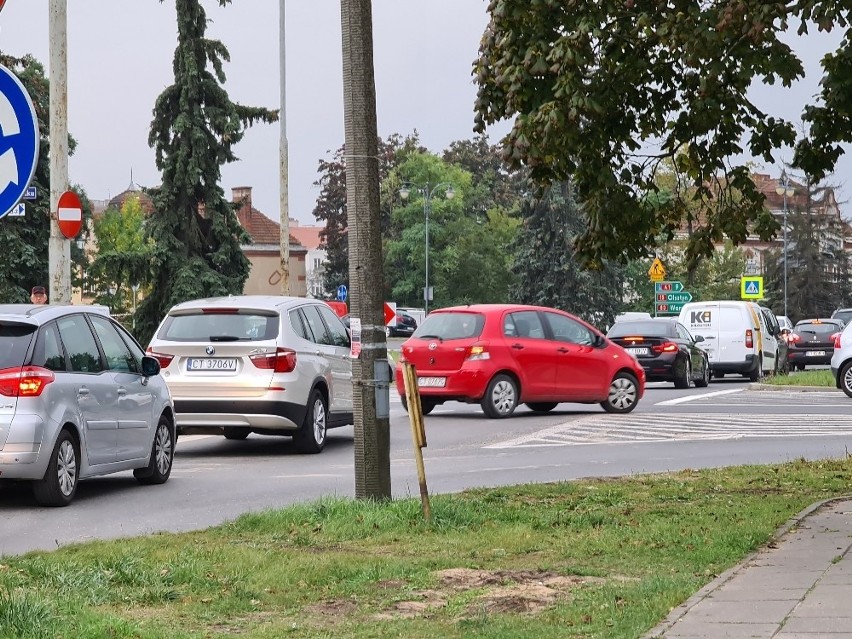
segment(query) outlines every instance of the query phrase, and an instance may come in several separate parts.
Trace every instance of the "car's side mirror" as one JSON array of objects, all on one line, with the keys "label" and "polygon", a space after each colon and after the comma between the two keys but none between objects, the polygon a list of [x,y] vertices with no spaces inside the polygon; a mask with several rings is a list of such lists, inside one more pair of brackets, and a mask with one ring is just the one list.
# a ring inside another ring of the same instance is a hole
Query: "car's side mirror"
[{"label": "car's side mirror", "polygon": [[606,342],[606,338],[598,334],[593,334],[592,345],[595,347],[602,347]]},{"label": "car's side mirror", "polygon": [[701,335],[697,335],[695,336],[694,337],[694,341],[697,343],[705,341],[703,336]]},{"label": "car's side mirror", "polygon": [[142,359],[142,372],[144,376],[149,377],[159,374],[161,367],[159,362],[156,358],[145,355]]}]

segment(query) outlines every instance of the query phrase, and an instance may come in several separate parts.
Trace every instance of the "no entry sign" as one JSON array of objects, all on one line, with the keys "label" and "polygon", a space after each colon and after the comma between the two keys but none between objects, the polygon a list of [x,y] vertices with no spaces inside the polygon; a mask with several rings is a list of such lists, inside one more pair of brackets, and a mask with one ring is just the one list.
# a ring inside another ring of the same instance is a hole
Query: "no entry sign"
[{"label": "no entry sign", "polygon": [[60,232],[67,238],[72,239],[78,235],[82,227],[82,207],[81,202],[77,194],[71,191],[66,191],[59,197],[57,211],[57,219]]}]

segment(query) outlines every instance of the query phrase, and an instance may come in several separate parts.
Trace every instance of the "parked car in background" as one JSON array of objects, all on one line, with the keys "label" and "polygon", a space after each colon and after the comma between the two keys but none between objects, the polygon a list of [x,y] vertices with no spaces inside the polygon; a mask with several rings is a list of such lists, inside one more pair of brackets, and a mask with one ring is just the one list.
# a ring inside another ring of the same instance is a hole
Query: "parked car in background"
[{"label": "parked car in background", "polygon": [[305,453],[318,453],[325,447],[328,428],[352,424],[353,402],[349,335],[342,321],[325,302],[305,298],[278,296],[231,296],[190,301],[174,306],[160,324],[148,348],[149,354],[158,359],[175,404],[178,433],[210,433],[224,435],[227,439],[243,440],[251,433],[292,436],[298,450]]},{"label": "parked car in background", "polygon": [[175,442],[173,405],[156,359],[146,356],[134,338],[101,307],[32,305],[0,305],[0,477],[4,480],[26,480],[31,482],[36,501],[41,505],[66,506],[73,500],[80,479],[130,470],[141,484],[166,483],[171,473]]},{"label": "parked car in background", "polygon": [[841,389],[848,397],[852,398],[852,324],[847,324],[841,333],[830,362],[830,367],[836,383],[837,387]]},{"label": "parked car in background", "polygon": [[776,316],[775,317],[782,331],[782,332],[786,333],[792,331],[793,325],[792,321],[786,316]]},{"label": "parked car in background", "polygon": [[646,319],[616,321],[607,333],[607,337],[614,343],[619,345],[636,358],[643,368],[648,382],[662,381],[673,382],[676,388],[689,388],[692,383],[697,387],[708,387],[711,375],[711,369],[707,353],[699,347],[704,340],[701,336],[693,337],[685,327],[675,318],[650,318]]},{"label": "parked car in background", "polygon": [[839,319],[807,319],[799,322],[795,325],[788,339],[788,359],[791,367],[802,371],[809,365],[823,365],[830,364],[834,353],[835,346],[844,328],[843,322]]},{"label": "parked car in background", "polygon": [[395,326],[386,326],[386,333],[388,337],[410,337],[415,331],[417,327],[417,323],[411,315],[403,312],[396,312],[396,322]]},{"label": "parked car in background", "polygon": [[[489,418],[509,417],[521,402],[537,413],[551,411],[561,402],[598,403],[608,412],[625,413],[633,410],[644,393],[645,372],[638,362],[621,347],[613,343],[595,328],[572,315],[552,308],[506,304],[484,304],[445,308],[431,312],[411,337],[401,346],[401,361],[409,362],[416,367],[422,408],[426,414],[447,400],[479,404]],[[396,371],[397,390],[405,403],[405,393],[402,370],[400,365]]]}]

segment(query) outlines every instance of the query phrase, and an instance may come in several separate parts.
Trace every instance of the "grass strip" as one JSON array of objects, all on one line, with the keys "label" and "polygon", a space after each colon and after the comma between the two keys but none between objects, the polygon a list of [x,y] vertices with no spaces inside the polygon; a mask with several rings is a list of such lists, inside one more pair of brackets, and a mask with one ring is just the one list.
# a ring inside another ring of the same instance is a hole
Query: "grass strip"
[{"label": "grass strip", "polygon": [[204,531],[89,543],[0,559],[0,637],[29,638],[124,639],[239,637],[264,639],[273,637],[574,638],[640,637],[706,583],[767,541],[778,526],[813,502],[847,493],[852,479],[852,461],[847,459],[679,472],[664,474],[475,490],[432,497],[432,524],[424,524],[418,499],[379,503],[331,498],[285,509],[245,515],[233,522]]},{"label": "grass strip", "polygon": [[830,370],[805,370],[786,375],[769,376],[763,379],[762,383],[779,386],[808,386],[836,388],[836,382]]}]

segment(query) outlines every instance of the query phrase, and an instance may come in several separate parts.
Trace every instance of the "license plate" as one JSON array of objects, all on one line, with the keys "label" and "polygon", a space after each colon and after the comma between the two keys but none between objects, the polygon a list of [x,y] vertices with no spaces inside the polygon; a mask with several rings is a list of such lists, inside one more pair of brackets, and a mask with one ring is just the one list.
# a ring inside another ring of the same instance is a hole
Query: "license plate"
[{"label": "license plate", "polygon": [[187,370],[192,371],[236,371],[238,361],[234,358],[191,358],[187,360]]},{"label": "license plate", "polygon": [[627,348],[626,350],[633,355],[649,355],[649,349],[645,347],[639,348]]},{"label": "license plate", "polygon": [[446,383],[446,377],[418,377],[418,386],[423,387],[444,387]]},{"label": "license plate", "polygon": [[807,357],[816,356],[825,356],[825,351],[807,351],[806,354]]}]

